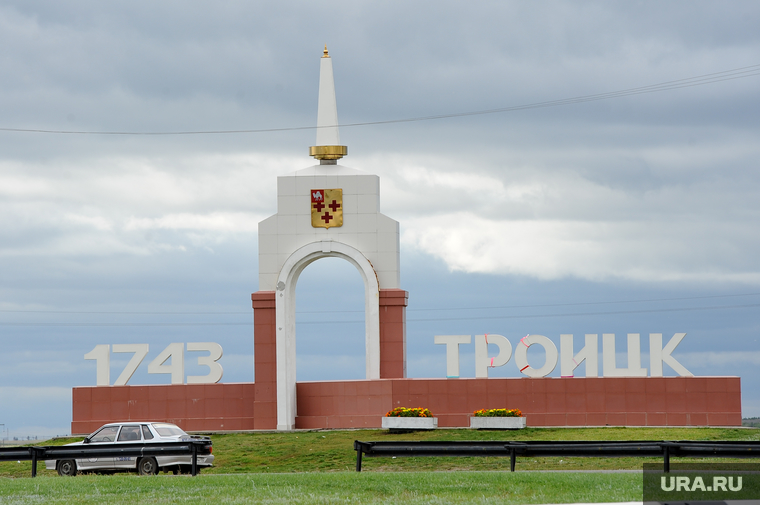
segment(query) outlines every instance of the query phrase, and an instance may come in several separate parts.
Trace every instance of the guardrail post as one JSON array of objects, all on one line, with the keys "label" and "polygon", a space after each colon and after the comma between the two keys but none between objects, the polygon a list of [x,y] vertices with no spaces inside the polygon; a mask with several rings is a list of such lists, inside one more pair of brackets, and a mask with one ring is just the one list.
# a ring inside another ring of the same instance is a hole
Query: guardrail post
[{"label": "guardrail post", "polygon": [[361,472],[362,459],[362,453],[361,446],[358,441],[355,441],[354,445],[354,449],[355,449],[357,453],[356,466],[356,470],[357,472]]},{"label": "guardrail post", "polygon": [[664,467],[664,471],[665,473],[669,473],[670,469],[669,452],[669,445],[664,443],[663,447]]},{"label": "guardrail post", "polygon": [[197,454],[198,450],[196,444],[191,442],[192,458],[192,462],[191,475],[196,477],[197,473]]},{"label": "guardrail post", "polygon": [[37,471],[37,452],[36,448],[32,447],[29,448],[31,455],[32,465],[31,476],[32,478],[36,477]]},{"label": "guardrail post", "polygon": [[515,471],[516,457],[516,452],[514,447],[510,447],[510,471],[513,472]]}]

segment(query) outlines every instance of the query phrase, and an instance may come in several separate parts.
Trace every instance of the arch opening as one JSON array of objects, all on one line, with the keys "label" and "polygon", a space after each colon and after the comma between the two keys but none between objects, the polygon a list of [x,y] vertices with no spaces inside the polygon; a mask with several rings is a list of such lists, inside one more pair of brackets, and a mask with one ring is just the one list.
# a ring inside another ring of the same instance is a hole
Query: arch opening
[{"label": "arch opening", "polygon": [[376,272],[369,261],[360,251],[349,245],[335,241],[322,241],[308,244],[298,249],[285,261],[278,276],[275,295],[276,305],[277,430],[294,430],[297,412],[296,399],[296,285],[301,274],[308,265],[321,258],[330,257],[342,258],[355,266],[361,275],[364,284],[366,379],[379,379],[380,375],[379,295],[379,284]]},{"label": "arch opening", "polygon": [[366,375],[366,364],[363,358],[366,354],[365,334],[364,285],[357,269],[343,258],[325,257],[316,260],[304,269],[296,283],[296,381],[353,380],[363,379]]}]

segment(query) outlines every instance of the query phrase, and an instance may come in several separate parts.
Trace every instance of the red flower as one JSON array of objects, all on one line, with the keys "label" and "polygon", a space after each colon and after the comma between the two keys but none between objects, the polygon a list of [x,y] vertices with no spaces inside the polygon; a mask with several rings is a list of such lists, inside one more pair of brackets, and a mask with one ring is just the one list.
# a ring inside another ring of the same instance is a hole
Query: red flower
[{"label": "red flower", "polygon": [[484,409],[481,409],[474,412],[474,417],[522,417],[522,412],[518,409],[492,409],[488,410]]},{"label": "red flower", "polygon": [[426,408],[419,407],[415,408],[397,407],[386,413],[385,417],[433,417],[430,411]]}]

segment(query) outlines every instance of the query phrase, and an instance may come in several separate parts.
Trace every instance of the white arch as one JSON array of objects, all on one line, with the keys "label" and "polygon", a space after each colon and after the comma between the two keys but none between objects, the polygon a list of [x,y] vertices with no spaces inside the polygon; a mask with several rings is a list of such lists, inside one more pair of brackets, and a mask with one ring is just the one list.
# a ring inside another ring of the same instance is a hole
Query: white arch
[{"label": "white arch", "polygon": [[366,375],[367,379],[380,379],[379,292],[379,285],[376,273],[371,263],[358,249],[341,242],[327,240],[310,243],[298,249],[288,257],[279,273],[276,286],[276,308],[277,426],[277,430],[291,430],[295,428],[296,406],[296,340],[295,307],[296,285],[301,272],[311,263],[321,258],[330,257],[341,257],[353,264],[361,274],[365,287],[365,325]]}]

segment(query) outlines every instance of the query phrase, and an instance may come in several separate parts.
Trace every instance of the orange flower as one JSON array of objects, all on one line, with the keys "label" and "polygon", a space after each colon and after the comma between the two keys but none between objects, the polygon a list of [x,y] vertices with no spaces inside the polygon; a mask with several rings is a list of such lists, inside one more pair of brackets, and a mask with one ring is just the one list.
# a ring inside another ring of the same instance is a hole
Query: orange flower
[{"label": "orange flower", "polygon": [[522,412],[518,409],[509,409],[511,410],[503,409],[481,409],[474,412],[474,417],[522,417]]},{"label": "orange flower", "polygon": [[430,411],[426,408],[419,407],[413,408],[397,407],[386,413],[385,417],[433,417]]}]

